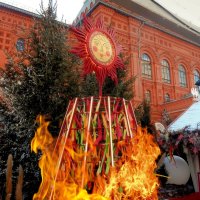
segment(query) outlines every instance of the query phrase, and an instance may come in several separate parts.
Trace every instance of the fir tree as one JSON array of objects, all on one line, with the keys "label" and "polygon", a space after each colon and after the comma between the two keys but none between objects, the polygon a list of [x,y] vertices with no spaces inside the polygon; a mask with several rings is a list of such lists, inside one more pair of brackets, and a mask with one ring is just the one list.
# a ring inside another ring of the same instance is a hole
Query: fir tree
[{"label": "fir tree", "polygon": [[[110,96],[117,97],[121,97],[127,100],[131,100],[132,99],[134,94],[133,91],[134,84],[135,80],[136,77],[128,77],[128,73],[127,73],[126,69],[128,65],[128,61],[126,61],[125,64],[125,69],[117,69],[118,84],[117,82],[117,84],[112,81],[110,77],[107,77],[103,86],[103,90],[102,92],[103,96]],[[96,79],[95,74],[90,74],[84,78],[82,93],[83,96],[98,96],[99,94],[99,88],[98,83]]]},{"label": "fir tree", "polygon": [[147,128],[148,132],[150,133],[154,133],[155,130],[154,129],[153,125],[151,123],[151,111],[149,103],[145,100],[135,109],[135,114],[138,124],[143,128]]},{"label": "fir tree", "polygon": [[52,118],[51,122],[62,118],[69,99],[73,98],[79,94],[79,79],[78,66],[79,66],[77,58],[73,55],[69,53],[69,48],[66,44],[66,34],[67,26],[56,21],[56,8],[49,3],[49,6],[47,10],[42,10],[42,15],[41,19],[36,21],[34,28],[31,32],[29,38],[25,41],[29,44],[27,50],[18,55],[19,59],[17,64],[12,62],[12,58],[11,58],[4,77],[4,83],[3,87],[10,87],[3,93],[11,100],[13,108],[19,117],[30,121],[28,125],[32,124],[38,114],[48,115]]},{"label": "fir tree", "polygon": [[[65,24],[56,21],[56,6],[52,6],[52,2],[49,1],[48,9],[45,10],[41,5],[41,17],[36,20],[33,28],[25,39],[26,47],[24,51],[9,55],[6,70],[1,70],[2,77],[0,81],[0,86],[3,92],[5,103],[1,102],[0,124],[3,128],[0,139],[1,139],[0,155],[1,159],[1,167],[0,171],[4,173],[5,161],[10,153],[14,156],[14,182],[16,182],[15,174],[16,168],[20,163],[23,166],[25,178],[24,183],[25,199],[32,199],[32,195],[37,191],[40,181],[39,169],[37,168],[38,162],[37,157],[30,152],[30,143],[34,135],[35,127],[35,118],[40,114],[48,116],[51,123],[51,133],[58,134],[59,128],[59,122],[63,119],[68,101],[72,98],[79,95],[80,86],[79,65],[79,60],[69,52],[69,48],[67,44],[67,37],[68,29]],[[0,173],[0,183],[4,185],[4,174]]]},{"label": "fir tree", "polygon": [[168,112],[165,108],[162,113],[162,123],[166,126],[168,126],[172,121]]}]

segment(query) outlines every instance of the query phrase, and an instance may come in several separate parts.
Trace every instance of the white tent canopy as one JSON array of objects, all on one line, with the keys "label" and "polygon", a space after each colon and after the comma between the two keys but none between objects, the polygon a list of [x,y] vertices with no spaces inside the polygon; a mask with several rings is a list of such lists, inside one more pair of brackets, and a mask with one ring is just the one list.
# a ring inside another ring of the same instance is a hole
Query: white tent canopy
[{"label": "white tent canopy", "polygon": [[200,129],[200,101],[196,102],[195,102],[181,115],[173,122],[170,124],[168,128],[167,128],[169,132],[173,131],[177,131],[184,128],[184,127],[189,126],[190,131],[191,130],[194,130],[198,128]]}]

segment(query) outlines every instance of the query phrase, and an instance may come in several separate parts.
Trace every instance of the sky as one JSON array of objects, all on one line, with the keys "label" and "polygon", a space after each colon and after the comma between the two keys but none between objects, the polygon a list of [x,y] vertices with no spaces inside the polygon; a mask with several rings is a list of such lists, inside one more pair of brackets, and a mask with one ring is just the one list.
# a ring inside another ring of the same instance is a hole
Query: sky
[{"label": "sky", "polygon": [[[200,27],[200,0],[155,0],[159,3],[164,7],[165,7],[173,13],[186,20],[199,27]],[[75,19],[81,8],[82,7],[85,0],[57,0],[57,12],[58,19],[61,20],[61,19],[67,23],[72,23],[74,19]],[[3,2],[8,3],[15,6],[23,8],[27,10],[34,11],[39,10],[41,0],[0,0],[0,2]],[[45,6],[48,4],[48,0],[43,0]],[[54,3],[56,0],[53,0]],[[124,1],[126,0],[121,0]]]},{"label": "sky", "polygon": [[[76,17],[82,7],[85,0],[57,0],[57,16],[60,21],[61,19],[65,22],[71,24]],[[41,0],[0,0],[0,2],[4,2],[24,9],[27,10],[35,12],[36,10],[36,12],[40,10],[40,6]],[[48,0],[43,0],[44,7],[48,5]],[[53,0],[53,2],[56,2],[56,0]]]},{"label": "sky", "polygon": [[200,27],[200,0],[155,0],[159,3],[164,7],[168,9],[169,11],[178,16],[199,27]]}]

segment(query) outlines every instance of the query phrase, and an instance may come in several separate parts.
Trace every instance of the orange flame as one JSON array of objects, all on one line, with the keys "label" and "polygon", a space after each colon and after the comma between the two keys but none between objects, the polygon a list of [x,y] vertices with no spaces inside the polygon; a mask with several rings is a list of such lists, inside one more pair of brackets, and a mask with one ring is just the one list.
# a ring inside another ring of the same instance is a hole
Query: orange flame
[{"label": "orange flame", "polygon": [[[53,200],[120,200],[157,200],[158,179],[154,173],[156,166],[155,160],[160,153],[158,146],[154,143],[153,136],[148,134],[146,130],[139,128],[137,132],[130,141],[119,141],[114,145],[115,151],[114,159],[115,161],[115,166],[110,169],[107,168],[111,165],[102,166],[102,163],[112,162],[106,157],[107,151],[104,151],[104,145],[96,146],[89,136],[88,150],[86,154],[84,151],[84,147],[76,144],[75,140],[71,137],[67,138],[66,143],[63,143],[64,136],[59,136],[57,140],[57,145],[55,145],[55,141],[48,131],[48,122],[45,121],[43,117],[39,117],[40,125],[31,143],[32,150],[37,153],[37,149],[41,149],[43,154],[39,162],[39,165],[41,169],[42,181],[38,192],[34,195],[33,200],[42,200],[46,199]],[[83,167],[84,159],[85,155],[87,158],[87,163],[85,167]],[[62,155],[62,148],[64,144],[64,151]],[[84,184],[82,184],[83,179],[82,178],[84,173]]]}]

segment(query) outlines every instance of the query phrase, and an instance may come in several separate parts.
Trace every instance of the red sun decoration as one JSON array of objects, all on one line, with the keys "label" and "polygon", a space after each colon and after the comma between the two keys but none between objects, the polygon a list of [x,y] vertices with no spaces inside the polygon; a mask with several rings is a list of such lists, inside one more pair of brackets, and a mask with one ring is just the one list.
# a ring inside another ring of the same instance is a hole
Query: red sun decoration
[{"label": "red sun decoration", "polygon": [[100,17],[95,24],[91,23],[88,18],[84,17],[83,22],[83,26],[80,28],[75,27],[71,27],[72,32],[74,33],[78,40],[77,46],[74,47],[71,52],[83,59],[83,69],[84,75],[91,74],[89,73],[95,72],[96,77],[99,83],[99,95],[102,96],[102,87],[106,77],[109,76],[117,84],[117,75],[116,68],[124,68],[124,64],[119,56],[122,48],[115,41],[115,33],[113,29],[104,27],[103,25],[103,21]]}]

